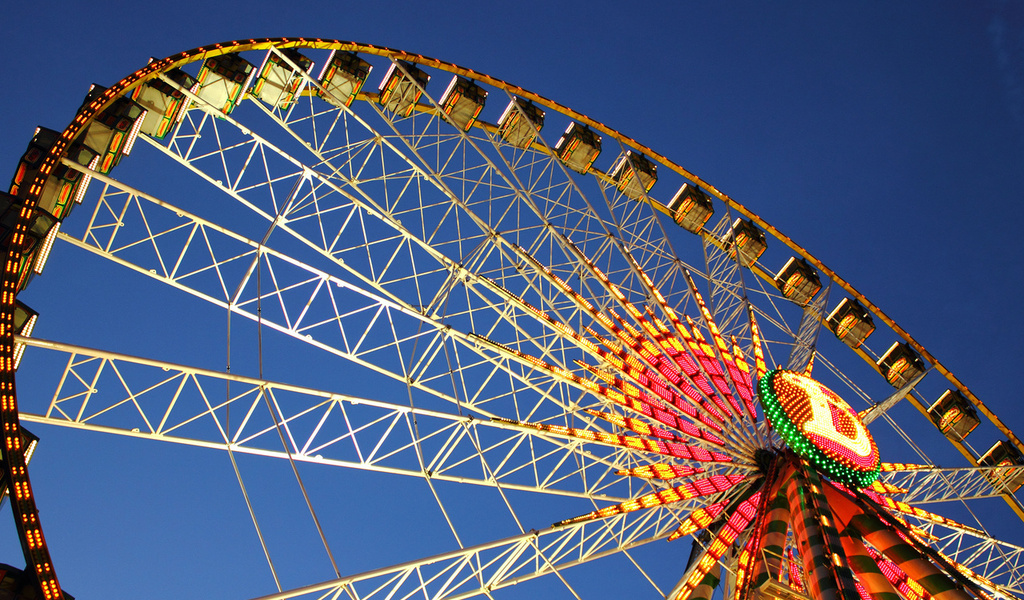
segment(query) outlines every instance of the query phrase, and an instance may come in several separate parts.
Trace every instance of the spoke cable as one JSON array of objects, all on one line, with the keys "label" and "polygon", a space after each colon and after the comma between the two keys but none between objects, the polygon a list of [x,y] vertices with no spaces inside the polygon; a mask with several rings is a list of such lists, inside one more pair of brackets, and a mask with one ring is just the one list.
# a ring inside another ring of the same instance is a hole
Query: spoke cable
[{"label": "spoke cable", "polygon": [[[283,589],[274,564],[257,518],[249,495],[233,452],[230,431],[230,379],[225,379],[226,404],[225,427],[225,447],[255,530],[276,586],[280,593]],[[231,333],[231,310],[229,305],[227,312],[226,372],[231,373],[231,351],[230,347]]]},{"label": "spoke cable", "polygon": [[[324,547],[336,576],[340,578],[340,572],[328,542],[326,536],[298,469],[292,451],[284,435],[282,422],[286,419],[280,410],[275,411],[271,403],[265,385],[261,384],[260,393],[274,423],[291,467],[319,536]],[[276,224],[277,220],[281,218],[280,214],[271,224],[264,239],[259,245],[256,258],[257,264],[256,272],[257,286],[256,294],[257,306],[257,330],[258,374],[259,378],[263,380],[262,291],[261,281],[263,248],[265,242]],[[302,180],[300,179],[289,201],[283,205],[280,212],[283,213],[291,204]]]}]

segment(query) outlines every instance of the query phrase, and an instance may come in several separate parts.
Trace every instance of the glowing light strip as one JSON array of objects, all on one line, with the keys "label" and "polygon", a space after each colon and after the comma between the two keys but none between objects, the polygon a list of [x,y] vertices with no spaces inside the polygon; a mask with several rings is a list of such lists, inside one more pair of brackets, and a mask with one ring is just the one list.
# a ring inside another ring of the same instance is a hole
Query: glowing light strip
[{"label": "glowing light strip", "polygon": [[681,537],[689,535],[705,528],[711,524],[715,519],[725,508],[728,501],[724,500],[719,502],[709,505],[693,511],[684,519],[676,530],[669,536],[668,540],[672,541]]},{"label": "glowing light strip", "polygon": [[866,547],[871,557],[877,564],[880,570],[889,581],[895,587],[909,600],[930,600],[931,596],[921,585],[912,579],[895,563],[885,558],[878,552],[870,547]]},{"label": "glowing light strip", "polygon": [[805,588],[803,578],[802,570],[800,564],[801,563],[796,554],[795,549],[791,547],[788,552],[789,562],[789,586],[799,592],[804,592]]},{"label": "glowing light strip", "polygon": [[746,600],[749,596],[749,586],[747,585],[751,578],[753,567],[753,558],[760,550],[760,536],[756,528],[752,532],[737,558],[736,576],[734,586],[734,592],[733,600]]},{"label": "glowing light strip", "polygon": [[673,488],[650,493],[630,500],[569,519],[557,522],[553,526],[558,527],[628,513],[725,491],[737,485],[747,477],[746,475],[717,475],[695,480]]},{"label": "glowing light strip", "polygon": [[[646,348],[654,345],[645,339],[616,313],[610,309],[611,314],[623,326],[612,330],[623,345],[627,346],[638,352],[648,366],[642,369],[642,377],[638,377],[642,367],[631,354],[626,353],[624,349],[617,349],[605,338],[598,336],[601,342],[632,368],[626,370],[649,389],[679,409],[681,396],[672,389],[659,383],[661,378],[666,379],[689,399],[721,421],[725,420],[721,413],[710,406],[699,392],[683,381],[679,369],[658,353]],[[647,323],[640,314],[629,302],[623,302],[632,311],[643,325]],[[622,334],[623,330],[635,333],[631,339]],[[714,393],[708,385],[705,394],[714,397]],[[657,334],[656,339],[662,337]]]},{"label": "glowing light strip", "polygon": [[875,480],[869,489],[873,492],[879,494],[904,494],[908,492],[908,489],[896,486],[880,480]]},{"label": "glowing light strip", "polygon": [[[607,361],[614,365],[619,365],[618,370],[632,374],[633,379],[651,391],[658,394],[658,399],[652,397],[648,394],[639,394],[635,387],[617,378],[613,378],[594,367],[580,361],[575,361],[576,363],[620,390],[625,396],[640,397],[650,404],[663,406],[662,400],[673,406],[687,416],[719,432],[723,430],[719,424],[723,422],[725,418],[719,418],[717,423],[713,418],[722,417],[720,413],[704,402],[701,396],[691,387],[687,385],[678,386],[696,406],[683,400],[681,396],[662,385],[653,386],[649,377],[644,373],[640,373],[626,367],[626,361],[602,349],[598,349],[598,354]],[[705,410],[712,418],[698,411],[697,407]]]},{"label": "glowing light strip", "polygon": [[[753,395],[749,387],[749,375],[743,383],[743,374],[737,366],[731,353],[710,311],[698,290],[690,272],[684,269],[683,273],[697,304],[703,319],[709,331],[717,349],[718,354],[725,366],[730,379],[743,400],[749,416],[751,420],[756,422],[756,415],[753,403]],[[727,398],[732,397],[727,394]]]},{"label": "glowing light strip", "polygon": [[908,514],[930,522],[967,531],[984,537],[986,535],[980,530],[928,511],[916,507],[911,505],[874,492],[870,490],[866,489],[861,491],[869,497],[890,510],[904,514]]},{"label": "glowing light strip", "polygon": [[537,318],[542,320],[562,334],[570,338],[585,350],[592,354],[596,353],[597,347],[591,342],[571,328],[556,320],[548,314],[534,306],[516,294],[501,285],[495,280],[485,277],[480,277],[485,281],[492,286],[501,295],[508,301],[512,302],[522,309],[530,313]]},{"label": "glowing light strip", "polygon": [[753,398],[754,394],[750,367],[739,345],[735,336],[731,336],[732,352],[736,366],[740,370],[741,374],[740,380],[736,382],[738,390],[743,398]]},{"label": "glowing light strip", "polygon": [[585,412],[618,426],[642,435],[672,441],[685,441],[674,434],[666,430],[659,427],[653,426],[644,421],[628,417],[587,409]]},{"label": "glowing light strip", "polygon": [[[667,338],[664,342],[660,342],[663,347],[691,381],[709,398],[717,405],[723,414],[729,414],[729,410],[721,401],[697,366],[685,351],[685,347],[679,342],[679,338],[689,343],[691,337],[672,308],[668,306],[664,298],[657,290],[653,289],[655,298],[672,325],[676,333],[675,337],[668,336],[670,330],[662,324],[660,320],[656,320],[657,327],[665,333]],[[646,282],[649,281],[641,270]]]},{"label": "glowing light strip", "polygon": [[686,342],[710,377],[712,382],[732,408],[735,415],[742,418],[743,410],[733,396],[731,392],[720,363],[714,354],[714,350],[700,332],[693,320],[687,315],[686,320],[691,329],[692,338]]},{"label": "glowing light strip", "polygon": [[148,112],[147,110],[143,110],[139,116],[136,119],[128,134],[126,141],[122,150],[122,154],[125,156],[129,156]]},{"label": "glowing light strip", "polygon": [[[674,414],[626,397],[626,402],[629,407],[682,433],[691,438],[702,440],[721,447],[725,447],[725,441],[694,426],[680,419]],[[619,426],[644,435],[649,435],[675,441],[686,441],[675,434],[650,425],[644,421],[612,414],[587,409],[586,412]]]},{"label": "glowing light strip", "polygon": [[678,600],[687,598],[695,587],[700,584],[704,577],[734,542],[743,530],[745,530],[754,516],[761,492],[756,492],[739,506],[730,516],[718,534],[709,545],[707,550],[698,562],[697,566],[688,578],[676,598]]},{"label": "glowing light strip", "polygon": [[[705,395],[712,400],[724,415],[732,414],[729,407],[725,404],[714,390],[701,370],[688,353],[681,352],[673,358],[682,370]],[[703,364],[699,357],[700,350],[691,334],[682,323],[671,308],[665,307],[666,311],[677,330],[678,337],[683,340],[683,344],[693,353],[693,357]]]},{"label": "glowing light strip", "polygon": [[758,325],[755,318],[752,306],[748,303],[747,307],[752,338],[752,345],[754,350],[755,360],[755,371],[756,377],[759,381],[767,372],[766,362],[764,357],[762,336]]},{"label": "glowing light strip", "polygon": [[859,581],[855,581],[854,585],[861,599],[862,600],[873,600],[866,589]]},{"label": "glowing light strip", "polygon": [[975,580],[976,582],[995,590],[1000,588],[993,581],[980,575],[965,565],[951,560],[942,553],[937,551],[939,555],[945,559],[962,574]]},{"label": "glowing light strip", "polygon": [[648,479],[660,479],[667,480],[684,477],[688,477],[697,474],[704,473],[706,469],[665,463],[656,463],[625,470],[620,470],[615,473],[621,476],[630,476]]},{"label": "glowing light strip", "polygon": [[645,439],[633,436],[627,436],[596,431],[554,425],[527,423],[496,417],[492,417],[492,421],[503,423],[517,427],[535,430],[592,442],[596,442],[631,449],[645,451],[678,458],[703,462],[733,462],[733,458],[728,455],[708,450],[702,447],[685,444]]},{"label": "glowing light strip", "polygon": [[37,252],[34,262],[33,269],[36,274],[41,274],[44,268],[60,228],[61,222],[57,221],[49,231],[44,239]]},{"label": "glowing light strip", "polygon": [[681,352],[673,357],[677,365],[681,368],[683,373],[688,377],[707,398],[710,398],[714,406],[706,401],[701,402],[707,410],[712,411],[718,418],[725,420],[730,411],[726,404],[722,401],[714,391],[707,379],[701,371],[697,364],[688,354]]},{"label": "glowing light strip", "polygon": [[920,470],[930,469],[934,468],[933,466],[916,464],[896,463],[892,463],[882,462],[879,469],[883,472],[896,472]]},{"label": "glowing light strip", "polygon": [[806,377],[811,377],[815,358],[817,352],[812,352],[807,364],[803,372]]},{"label": "glowing light strip", "polygon": [[[24,354],[26,347],[25,343],[15,343],[13,358],[13,368],[15,371],[19,368],[21,360]],[[38,314],[32,314],[24,324],[20,333],[23,337],[30,337],[35,325],[38,320]],[[28,462],[28,458],[26,456],[26,463]]]},{"label": "glowing light strip", "polygon": [[[764,540],[765,529],[769,519],[769,505],[778,495],[784,479],[778,477],[779,461],[772,461],[765,474],[765,486],[760,495],[753,522],[749,539],[738,557],[738,565],[734,587],[734,600],[747,600],[751,595],[751,587],[758,583],[754,578],[754,560],[762,556],[762,544]],[[758,561],[763,566],[764,562]]]},{"label": "glowing light strip", "polygon": [[[78,185],[75,190],[74,201],[77,204],[81,204],[83,200],[92,178],[92,175],[88,173],[83,173]],[[95,155],[87,166],[88,169],[95,170],[98,164],[100,159],[99,155]]]},{"label": "glowing light strip", "polygon": [[[725,442],[720,438],[684,421],[666,410],[666,404],[660,400],[622,380],[603,372],[588,364],[577,361],[577,363],[598,377],[609,383],[611,387],[605,387],[594,384],[594,393],[608,399],[614,403],[655,419],[684,433],[722,446]],[[679,402],[672,405],[688,416],[721,433],[722,428],[684,402]]]}]

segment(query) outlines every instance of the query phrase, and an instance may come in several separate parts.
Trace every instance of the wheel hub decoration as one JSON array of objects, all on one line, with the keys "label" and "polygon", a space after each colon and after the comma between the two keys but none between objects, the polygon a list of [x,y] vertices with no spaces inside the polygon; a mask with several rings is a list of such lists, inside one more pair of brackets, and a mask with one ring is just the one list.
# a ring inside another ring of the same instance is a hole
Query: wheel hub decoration
[{"label": "wheel hub decoration", "polygon": [[766,374],[758,383],[758,392],[766,418],[790,448],[832,479],[856,488],[867,487],[877,479],[880,468],[880,459],[877,447],[870,433],[855,411],[834,392],[811,378],[792,371],[777,369]]}]

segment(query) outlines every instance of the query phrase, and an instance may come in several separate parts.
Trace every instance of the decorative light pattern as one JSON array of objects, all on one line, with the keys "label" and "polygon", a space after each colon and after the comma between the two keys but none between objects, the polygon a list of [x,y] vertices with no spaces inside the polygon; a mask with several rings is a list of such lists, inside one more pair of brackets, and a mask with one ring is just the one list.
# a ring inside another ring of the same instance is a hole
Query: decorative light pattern
[{"label": "decorative light pattern", "polygon": [[931,595],[927,593],[921,585],[908,577],[900,567],[895,563],[883,557],[874,549],[867,547],[870,556],[877,564],[882,573],[897,590],[908,600],[931,600]]},{"label": "decorative light pattern", "polygon": [[683,520],[678,528],[669,536],[668,540],[672,541],[684,536],[690,535],[709,526],[724,509],[726,505],[726,501],[721,501],[693,511]]},{"label": "decorative light pattern", "polygon": [[[617,433],[555,424],[493,419],[509,426],[667,457],[661,461],[617,470],[615,474],[648,480],[653,491],[553,524],[559,528],[705,497],[708,504],[691,511],[668,537],[670,541],[710,528],[715,534],[671,598],[685,600],[703,585],[698,595],[706,593],[707,576],[730,550],[735,560],[735,600],[746,600],[765,577],[813,597],[831,589],[847,600],[876,598],[881,581],[855,581],[823,489],[861,489],[891,515],[890,526],[926,540],[928,534],[899,517],[904,514],[954,527],[967,527],[886,496],[908,490],[877,480],[879,472],[930,468],[925,465],[880,462],[877,446],[858,415],[839,396],[810,377],[814,363],[813,352],[803,372],[767,369],[761,334],[751,307],[747,306],[752,344],[753,370],[735,337],[723,337],[689,273],[684,273],[702,319],[703,330],[690,316],[678,316],[635,262],[631,269],[653,293],[647,296],[653,305],[638,307],[570,242],[569,247],[608,291],[614,306],[600,309],[574,291],[565,281],[517,246],[529,266],[594,320],[575,329],[559,321],[492,281],[506,301],[537,319],[558,336],[574,342],[585,359],[566,357],[577,369],[570,370],[472,333],[469,337],[534,370],[550,373],[557,381],[577,387],[619,410],[582,408],[578,411],[615,426]],[[783,536],[811,520],[820,540],[805,550],[804,560],[824,561],[809,581],[804,578],[800,559],[791,548],[759,575],[753,571],[757,565],[768,502],[762,502],[781,488],[764,484],[784,467],[791,475],[787,496],[804,498],[782,519]],[[759,399],[769,425],[775,429],[793,452],[767,446],[752,429],[741,430],[757,422],[754,400]],[[909,600],[931,600],[916,582],[889,569],[885,577]],[[846,492],[850,500],[866,507],[867,498]],[[739,549],[736,545],[753,526],[755,530]],[[660,482],[687,479],[671,488]],[[816,471],[828,476],[833,482],[821,480]]]},{"label": "decorative light pattern", "polygon": [[[749,368],[743,369],[738,366],[717,326],[711,313],[697,289],[692,277],[688,271],[684,271],[684,275],[703,318],[715,344],[719,355],[737,392],[744,402],[749,417],[756,421],[756,415],[753,404],[753,390],[749,376]],[[694,326],[692,320],[687,318],[694,333],[694,337],[699,339],[700,333]],[[714,356],[713,352],[709,353],[704,349],[705,353]],[[717,366],[717,371],[721,373],[721,367]]]},{"label": "decorative light pattern", "polygon": [[748,303],[747,309],[752,339],[752,345],[754,349],[755,361],[755,369],[756,379],[759,380],[763,378],[767,371],[763,348],[762,339],[759,327],[758,327],[752,306]]},{"label": "decorative light pattern", "polygon": [[985,533],[978,529],[958,522],[928,511],[918,508],[906,503],[881,495],[870,490],[861,490],[864,494],[889,510],[904,514],[912,515],[920,519],[976,534],[985,537]]},{"label": "decorative light pattern", "polygon": [[628,436],[590,430],[555,425],[526,423],[501,418],[493,417],[493,421],[518,427],[530,429],[583,440],[650,452],[682,459],[706,462],[733,462],[733,457],[722,453],[711,451],[699,446],[656,440],[650,440],[634,436]]},{"label": "decorative light pattern", "polygon": [[856,488],[866,487],[878,478],[880,464],[878,450],[870,433],[853,410],[833,392],[819,383],[799,373],[783,370],[773,370],[758,381],[759,394],[767,419],[791,449],[833,479]]},{"label": "decorative light pattern", "polygon": [[725,491],[733,487],[747,477],[746,475],[717,475],[692,481],[674,488],[653,492],[625,502],[607,507],[582,515],[555,523],[556,527],[597,519],[610,517],[616,515],[713,494]]},{"label": "decorative light pattern", "polygon": [[679,465],[662,463],[653,463],[655,464],[646,465],[627,470],[620,470],[616,472],[617,475],[651,479],[662,479],[666,480],[691,476],[695,474],[705,473],[705,469]]},{"label": "decorative light pattern", "polygon": [[883,472],[897,472],[919,470],[923,470],[933,468],[932,466],[926,465],[902,463],[894,463],[882,462],[879,469]]},{"label": "decorative light pattern", "polygon": [[790,548],[788,554],[788,561],[789,583],[790,587],[799,592],[803,592],[804,588],[803,577],[800,564],[801,562],[797,556],[794,548]]},{"label": "decorative light pattern", "polygon": [[705,576],[736,540],[741,532],[746,529],[756,514],[756,508],[761,496],[761,492],[756,492],[749,498],[741,503],[729,517],[719,532],[708,546],[707,550],[687,579],[681,591],[675,596],[676,600],[685,599],[698,586]]},{"label": "decorative light pattern", "polygon": [[899,487],[880,480],[875,480],[868,489],[878,494],[903,494],[908,492],[908,489]]},{"label": "decorative light pattern", "polygon": [[758,543],[760,537],[755,526],[755,530],[751,533],[737,558],[736,578],[734,583],[735,597],[738,600],[746,597],[749,586],[750,577],[754,561],[754,558],[760,549]]}]

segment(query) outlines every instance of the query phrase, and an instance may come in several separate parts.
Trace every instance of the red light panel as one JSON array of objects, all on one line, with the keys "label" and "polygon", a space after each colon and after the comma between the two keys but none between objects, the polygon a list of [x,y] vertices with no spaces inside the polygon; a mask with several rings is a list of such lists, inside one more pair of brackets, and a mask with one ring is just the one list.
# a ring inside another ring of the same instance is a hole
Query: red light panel
[{"label": "red light panel", "polygon": [[803,578],[800,565],[800,561],[796,554],[794,549],[790,548],[788,553],[789,561],[789,586],[799,592],[803,592],[805,588],[804,587]]},{"label": "red light panel", "polygon": [[[739,535],[749,524],[753,513],[756,512],[756,506],[762,492],[757,492],[741,504],[735,512],[731,515],[718,534],[712,541],[704,555],[676,598],[681,599],[688,598],[692,591],[700,582],[717,561],[735,541]],[[749,512],[751,516],[745,516]]]},{"label": "red light panel", "polygon": [[721,492],[729,489],[745,479],[747,475],[731,475],[727,476],[717,475],[711,477],[694,481],[669,489],[651,493],[614,505],[610,506],[576,517],[558,522],[554,526],[562,526],[636,511]]},{"label": "red light panel", "polygon": [[684,477],[688,477],[705,472],[705,469],[673,464],[659,463],[652,464],[627,470],[616,471],[616,474],[622,476],[630,476],[648,479],[662,479],[666,480]]}]

